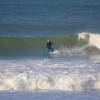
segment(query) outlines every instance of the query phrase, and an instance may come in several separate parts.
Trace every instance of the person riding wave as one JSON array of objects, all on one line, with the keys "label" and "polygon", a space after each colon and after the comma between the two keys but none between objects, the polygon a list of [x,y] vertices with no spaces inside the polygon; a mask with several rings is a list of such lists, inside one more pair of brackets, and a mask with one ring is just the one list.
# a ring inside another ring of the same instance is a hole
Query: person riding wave
[{"label": "person riding wave", "polygon": [[54,43],[49,40],[47,40],[47,45],[46,46],[48,50],[48,52],[53,52],[54,50]]}]

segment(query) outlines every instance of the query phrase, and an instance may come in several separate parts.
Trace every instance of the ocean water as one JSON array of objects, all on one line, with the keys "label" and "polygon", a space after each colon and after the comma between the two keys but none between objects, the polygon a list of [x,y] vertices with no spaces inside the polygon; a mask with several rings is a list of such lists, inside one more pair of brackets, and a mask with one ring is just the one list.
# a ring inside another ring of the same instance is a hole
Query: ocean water
[{"label": "ocean water", "polygon": [[74,34],[82,32],[87,32],[100,33],[100,27],[99,29],[100,23],[100,1],[98,0],[90,0],[92,1],[86,0],[76,0],[78,1],[72,0],[42,0],[44,1],[38,0],[0,0],[0,35],[3,36],[23,37],[42,36],[46,36],[51,35],[49,36],[59,35]]},{"label": "ocean water", "polygon": [[[72,0],[36,0],[0,0],[0,100],[100,100],[100,34],[100,30],[99,25],[100,27],[100,0],[76,0],[78,1]],[[46,44],[47,38],[54,42],[55,46],[54,52],[48,53],[46,48]]]},{"label": "ocean water", "polygon": [[[6,37],[0,39],[2,45],[0,45],[1,49],[0,62],[0,100],[57,100],[55,99],[62,100],[67,100],[65,99],[72,100],[99,100],[100,98],[100,49],[100,45],[98,44],[100,40],[100,36],[99,34],[87,33],[81,33],[76,36],[77,35],[72,35],[65,37],[53,37],[50,39],[55,40],[55,43],[57,46],[54,52],[50,54],[47,53],[47,52],[42,45],[39,44],[45,44],[46,37],[42,38],[8,38],[4,38]],[[33,42],[39,41],[37,40],[41,40],[37,44],[34,50],[31,45],[32,42],[34,47],[35,46]],[[65,43],[69,46],[62,45],[65,41],[67,38],[67,43]]]}]

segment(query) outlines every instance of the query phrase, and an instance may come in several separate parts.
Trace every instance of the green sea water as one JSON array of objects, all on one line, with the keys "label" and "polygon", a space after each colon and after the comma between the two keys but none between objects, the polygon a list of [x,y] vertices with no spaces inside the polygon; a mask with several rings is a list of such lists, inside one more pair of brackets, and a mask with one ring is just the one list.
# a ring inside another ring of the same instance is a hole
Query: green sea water
[{"label": "green sea water", "polygon": [[87,41],[83,40],[78,40],[78,36],[76,35],[69,35],[65,36],[51,37],[50,36],[48,37],[40,37],[24,38],[20,38],[8,37],[4,38],[6,37],[1,37],[0,40],[0,56],[16,55],[31,55],[38,54],[42,53],[47,52],[46,45],[47,39],[49,39],[54,43],[55,47],[55,49],[65,48],[67,48],[65,47],[70,48],[74,46],[81,46],[87,43]]}]

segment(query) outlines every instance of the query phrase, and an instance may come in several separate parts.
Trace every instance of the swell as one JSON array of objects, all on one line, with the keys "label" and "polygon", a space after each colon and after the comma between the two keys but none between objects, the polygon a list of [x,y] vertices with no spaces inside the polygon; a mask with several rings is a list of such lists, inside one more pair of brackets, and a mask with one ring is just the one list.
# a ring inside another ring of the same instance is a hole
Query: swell
[{"label": "swell", "polygon": [[61,47],[71,47],[77,44],[78,44],[78,36],[76,35],[70,35],[72,36],[68,36],[54,37],[41,37],[25,38],[11,38],[13,37],[9,38],[11,37],[5,38],[7,37],[0,38],[0,55],[9,55],[13,54],[11,55],[16,54],[33,54],[37,52],[43,52],[41,51],[45,52],[46,50],[46,45],[47,39],[49,39],[54,42],[56,50],[57,49]]},{"label": "swell", "polygon": [[26,38],[22,38],[16,37],[18,38],[10,37],[1,37],[0,40],[0,56],[15,55],[32,55],[36,54],[37,56],[37,54],[42,55],[40,54],[45,54],[47,53],[46,44],[47,40],[49,39],[54,43],[55,47],[55,51],[52,53],[55,55],[72,55],[70,56],[77,55],[92,55],[96,54],[96,55],[100,54],[100,44],[99,46],[100,40],[100,35],[98,34],[96,34],[84,32],[82,33],[80,33],[76,35],[57,36],[39,37]]}]

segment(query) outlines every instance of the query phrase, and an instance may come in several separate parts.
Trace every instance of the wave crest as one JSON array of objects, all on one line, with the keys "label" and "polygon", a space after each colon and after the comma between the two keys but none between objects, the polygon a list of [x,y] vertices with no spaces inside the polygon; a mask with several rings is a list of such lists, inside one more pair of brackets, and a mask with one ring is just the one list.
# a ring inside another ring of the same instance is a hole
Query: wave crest
[{"label": "wave crest", "polygon": [[83,33],[79,33],[78,35],[78,39],[83,39],[88,40],[89,45],[91,45],[97,47],[99,50],[100,48],[100,35],[95,33],[81,32]]}]

